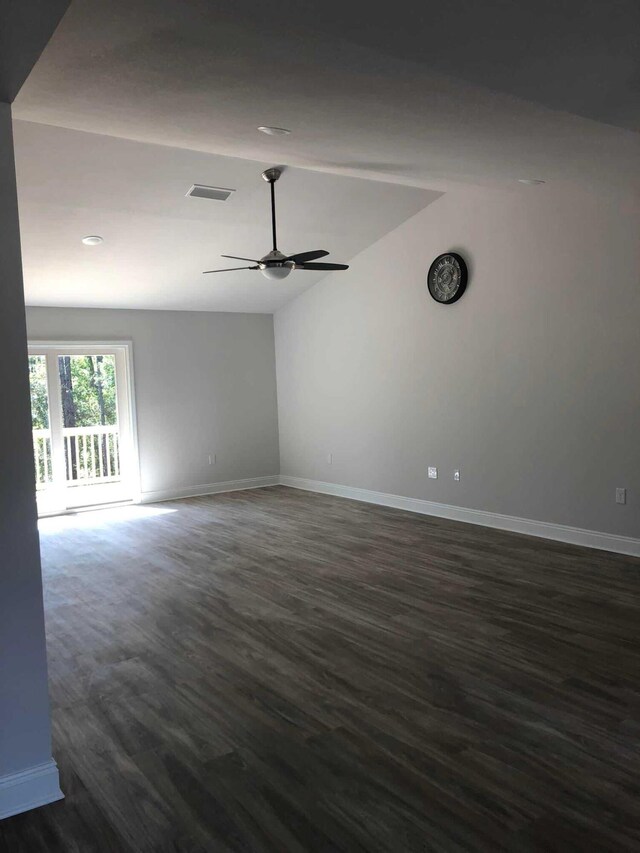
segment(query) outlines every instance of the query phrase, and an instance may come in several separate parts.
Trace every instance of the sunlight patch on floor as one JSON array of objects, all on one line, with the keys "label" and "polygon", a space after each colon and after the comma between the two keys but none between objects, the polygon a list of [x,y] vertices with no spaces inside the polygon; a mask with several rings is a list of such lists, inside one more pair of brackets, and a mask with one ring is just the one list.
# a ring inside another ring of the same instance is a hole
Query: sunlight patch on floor
[{"label": "sunlight patch on floor", "polygon": [[134,505],[132,506],[123,506],[71,513],[39,519],[38,524],[39,531],[41,536],[49,535],[72,529],[103,528],[115,523],[143,520],[176,512],[177,510],[163,507]]}]

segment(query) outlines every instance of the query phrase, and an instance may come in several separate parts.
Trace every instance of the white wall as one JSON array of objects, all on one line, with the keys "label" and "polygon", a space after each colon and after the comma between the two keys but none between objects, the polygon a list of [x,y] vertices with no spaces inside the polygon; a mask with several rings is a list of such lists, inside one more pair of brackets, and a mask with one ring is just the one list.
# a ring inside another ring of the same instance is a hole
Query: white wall
[{"label": "white wall", "polygon": [[[29,340],[93,340],[132,339],[142,495],[151,499],[167,493],[178,494],[193,487],[240,479],[278,475],[279,463],[273,324],[271,315],[228,313],[48,308],[29,307],[26,314]],[[216,465],[208,465],[208,455],[216,453]]]},{"label": "white wall", "polygon": [[[634,537],[640,536],[640,218],[637,199],[598,199],[572,188],[547,185],[507,192],[472,191],[447,194],[354,259],[349,273],[336,273],[279,311],[275,318],[281,464],[283,474]],[[434,303],[425,290],[425,275],[432,258],[447,250],[459,250],[470,263],[470,285],[460,302],[448,307]],[[628,488],[628,505],[615,505],[615,487]],[[426,466],[439,466],[440,479],[427,480]],[[461,468],[461,483],[452,482],[453,468]]]},{"label": "white wall", "polygon": [[[2,416],[0,420],[0,814],[21,809],[21,795],[8,788],[8,776],[51,760],[49,710],[39,547],[37,529],[30,417],[23,292],[10,107],[0,101],[0,280],[2,291],[0,318],[0,386],[2,390]],[[57,790],[57,775],[53,766],[49,792]]]}]

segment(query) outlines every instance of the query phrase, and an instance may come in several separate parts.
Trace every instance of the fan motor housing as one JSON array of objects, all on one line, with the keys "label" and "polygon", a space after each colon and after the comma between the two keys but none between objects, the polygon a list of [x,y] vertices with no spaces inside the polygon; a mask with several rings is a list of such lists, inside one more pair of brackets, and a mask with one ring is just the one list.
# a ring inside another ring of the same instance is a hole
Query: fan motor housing
[{"label": "fan motor housing", "polygon": [[287,256],[278,250],[271,250],[268,254],[261,258],[259,262],[262,268],[263,267],[271,266],[269,267],[287,266],[293,269],[295,266],[295,262],[287,260]]}]

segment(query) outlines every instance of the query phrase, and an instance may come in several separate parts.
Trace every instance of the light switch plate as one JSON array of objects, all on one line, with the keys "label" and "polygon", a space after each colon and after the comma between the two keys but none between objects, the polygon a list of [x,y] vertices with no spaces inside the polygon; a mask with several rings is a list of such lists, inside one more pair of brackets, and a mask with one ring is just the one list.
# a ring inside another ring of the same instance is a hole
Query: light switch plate
[{"label": "light switch plate", "polygon": [[438,477],[438,472],[437,467],[428,467],[428,477],[431,479],[437,479]]},{"label": "light switch plate", "polygon": [[616,488],[615,495],[617,505],[618,504],[626,504],[626,488]]}]

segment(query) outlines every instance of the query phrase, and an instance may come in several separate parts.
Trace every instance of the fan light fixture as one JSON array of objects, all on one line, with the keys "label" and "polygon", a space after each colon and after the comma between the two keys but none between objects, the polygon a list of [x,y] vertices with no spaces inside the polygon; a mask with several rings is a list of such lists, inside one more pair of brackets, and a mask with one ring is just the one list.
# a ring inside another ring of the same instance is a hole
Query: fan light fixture
[{"label": "fan light fixture", "polygon": [[203,271],[207,273],[230,272],[237,270],[260,270],[265,277],[271,280],[281,280],[285,278],[294,270],[312,270],[335,271],[348,269],[348,265],[328,263],[314,263],[314,261],[330,254],[325,250],[314,250],[287,256],[277,249],[275,195],[275,183],[281,176],[282,170],[278,168],[270,168],[262,173],[262,178],[270,184],[271,206],[271,217],[273,249],[260,259],[255,259],[236,256],[222,255],[222,257],[251,262],[252,266]]},{"label": "fan light fixture", "polygon": [[[287,277],[295,267],[294,261],[287,259],[287,257],[277,250],[274,250],[264,257],[260,266],[260,270],[265,277],[272,280],[281,280]],[[269,265],[265,265],[268,260]]]},{"label": "fan light fixture", "polygon": [[263,276],[268,279],[275,280],[281,280],[285,278],[289,275],[291,271],[291,267],[286,267],[274,267],[261,269]]}]

